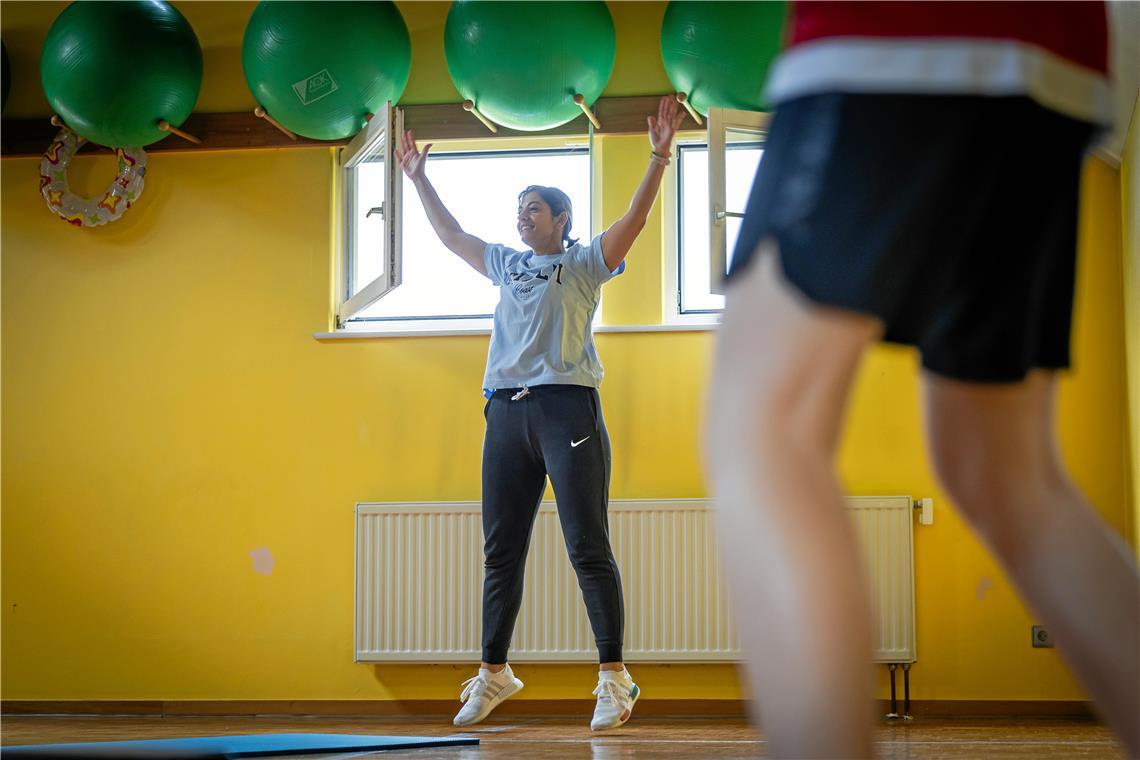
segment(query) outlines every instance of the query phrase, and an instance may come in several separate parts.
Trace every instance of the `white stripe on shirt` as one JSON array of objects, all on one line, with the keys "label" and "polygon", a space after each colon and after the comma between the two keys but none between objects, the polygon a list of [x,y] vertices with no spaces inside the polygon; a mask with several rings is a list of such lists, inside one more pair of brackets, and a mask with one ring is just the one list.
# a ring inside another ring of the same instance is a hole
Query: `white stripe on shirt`
[{"label": "white stripe on shirt", "polygon": [[767,84],[766,97],[773,104],[803,96],[828,92],[967,94],[990,96],[1026,95],[1047,108],[1081,120],[1109,126],[1113,123],[1114,107],[1110,85],[1101,73],[1082,67],[1043,49],[1013,41],[983,41],[959,39],[893,39],[858,37],[827,38],[796,45],[781,54],[774,64]]}]

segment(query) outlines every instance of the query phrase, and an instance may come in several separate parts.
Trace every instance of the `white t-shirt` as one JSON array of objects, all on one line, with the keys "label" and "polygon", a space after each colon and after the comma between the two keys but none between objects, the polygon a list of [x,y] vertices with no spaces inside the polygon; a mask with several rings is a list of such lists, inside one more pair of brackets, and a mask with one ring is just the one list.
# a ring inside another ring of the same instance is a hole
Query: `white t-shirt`
[{"label": "white t-shirt", "polygon": [[539,255],[530,250],[518,251],[499,244],[488,244],[483,254],[488,277],[500,288],[500,299],[494,314],[493,327],[483,388],[491,390],[545,384],[566,384],[598,387],[604,373],[593,342],[592,321],[599,302],[601,285],[624,271],[624,262],[612,273],[602,255],[601,238],[599,234],[587,247],[577,243],[559,254]]}]

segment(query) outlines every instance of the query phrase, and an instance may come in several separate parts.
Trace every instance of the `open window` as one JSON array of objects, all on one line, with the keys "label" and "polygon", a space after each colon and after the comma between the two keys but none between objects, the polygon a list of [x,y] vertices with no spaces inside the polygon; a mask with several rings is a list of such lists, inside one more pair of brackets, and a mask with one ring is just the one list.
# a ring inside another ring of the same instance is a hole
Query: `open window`
[{"label": "open window", "polygon": [[[498,287],[441,244],[433,229],[410,181],[395,167],[392,188],[378,165],[382,159],[378,157],[367,163],[377,173],[373,181],[359,174],[355,184],[346,175],[346,215],[344,232],[346,261],[354,264],[346,267],[340,281],[350,300],[359,299],[359,308],[340,312],[338,329],[373,334],[434,334],[490,330],[499,294]],[[554,137],[435,141],[425,171],[443,202],[467,232],[487,241],[523,249],[517,230],[518,193],[532,183],[562,188],[570,197],[574,211],[571,237],[591,240],[591,151],[587,139]],[[367,213],[400,192],[407,202],[393,206],[393,218],[384,217],[383,228],[391,221],[395,238],[380,239],[382,223]],[[379,261],[382,241],[395,256]],[[348,198],[349,186],[358,194],[355,200]],[[376,224],[361,233],[360,228],[376,220]]]},{"label": "open window", "polygon": [[708,119],[708,212],[710,227],[708,264],[710,280],[710,293],[723,296],[728,258],[738,236],[749,191],[763,152],[763,143],[769,117],[767,113],[716,108],[710,108]]},{"label": "open window", "polygon": [[679,325],[707,325],[716,323],[724,306],[723,280],[729,258],[740,229],[742,216],[763,151],[767,114],[711,108],[706,136],[691,133],[678,139],[676,169],[667,175],[664,210],[667,218],[665,282],[663,323]]},{"label": "open window", "polygon": [[401,284],[402,271],[401,243],[402,191],[401,172],[395,157],[395,141],[402,132],[402,114],[389,103],[340,151],[339,162],[343,219],[340,258],[343,274],[338,290],[336,320],[338,328]]}]

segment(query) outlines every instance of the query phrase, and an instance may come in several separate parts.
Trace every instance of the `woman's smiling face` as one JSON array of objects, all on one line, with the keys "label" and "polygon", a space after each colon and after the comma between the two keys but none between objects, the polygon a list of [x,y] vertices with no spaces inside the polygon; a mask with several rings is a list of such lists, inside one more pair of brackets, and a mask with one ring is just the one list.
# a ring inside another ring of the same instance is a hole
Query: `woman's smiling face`
[{"label": "woman's smiling face", "polygon": [[533,249],[546,248],[554,248],[561,249],[562,229],[565,223],[565,213],[554,217],[550,207],[537,191],[532,191],[523,196],[519,205],[517,219],[517,227],[522,241]]}]

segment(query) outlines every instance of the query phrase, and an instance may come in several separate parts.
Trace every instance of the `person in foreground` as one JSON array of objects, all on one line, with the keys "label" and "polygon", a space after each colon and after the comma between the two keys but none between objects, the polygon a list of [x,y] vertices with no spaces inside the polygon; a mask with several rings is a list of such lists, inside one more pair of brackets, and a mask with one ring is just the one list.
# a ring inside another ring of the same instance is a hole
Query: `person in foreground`
[{"label": "person in foreground", "polygon": [[793,7],[788,47],[774,66],[767,89],[775,111],[730,268],[725,315],[717,337],[704,452],[717,505],[721,547],[746,655],[748,681],[773,755],[798,758],[870,756],[872,676],[868,598],[858,552],[833,463],[854,372],[867,345],[879,339],[916,346],[922,357],[926,425],[931,459],[943,488],[1053,635],[1063,656],[1131,757],[1140,757],[1140,576],[1129,548],[1089,505],[1064,469],[1054,430],[1058,372],[1068,367],[1080,175],[1085,151],[1111,117],[1104,3],[867,3],[801,2]]},{"label": "person in foreground", "polygon": [[672,140],[683,117],[672,98],[661,98],[657,115],[648,118],[651,149],[648,168],[625,214],[586,246],[570,237],[574,214],[569,197],[557,188],[531,185],[518,195],[517,226],[524,250],[488,243],[464,231],[440,199],[424,172],[430,143],[418,150],[412,132],[404,133],[396,155],[414,185],[433,228],[443,245],[500,287],[500,300],[496,308],[484,382],[486,433],[483,451],[482,492],[485,568],[481,665],[477,674],[465,683],[454,725],[465,726],[483,721],[498,705],[524,688],[506,660],[522,597],[524,568],[532,529],[549,474],[569,555],[576,571],[599,652],[600,668],[592,730],[612,729],[627,722],[641,692],[622,663],[624,607],[620,575],[610,544],[607,510],[611,463],[610,443],[597,390],[603,374],[593,340],[591,327],[603,284],[624,270],[624,259],[645,224],[670,157]]}]

